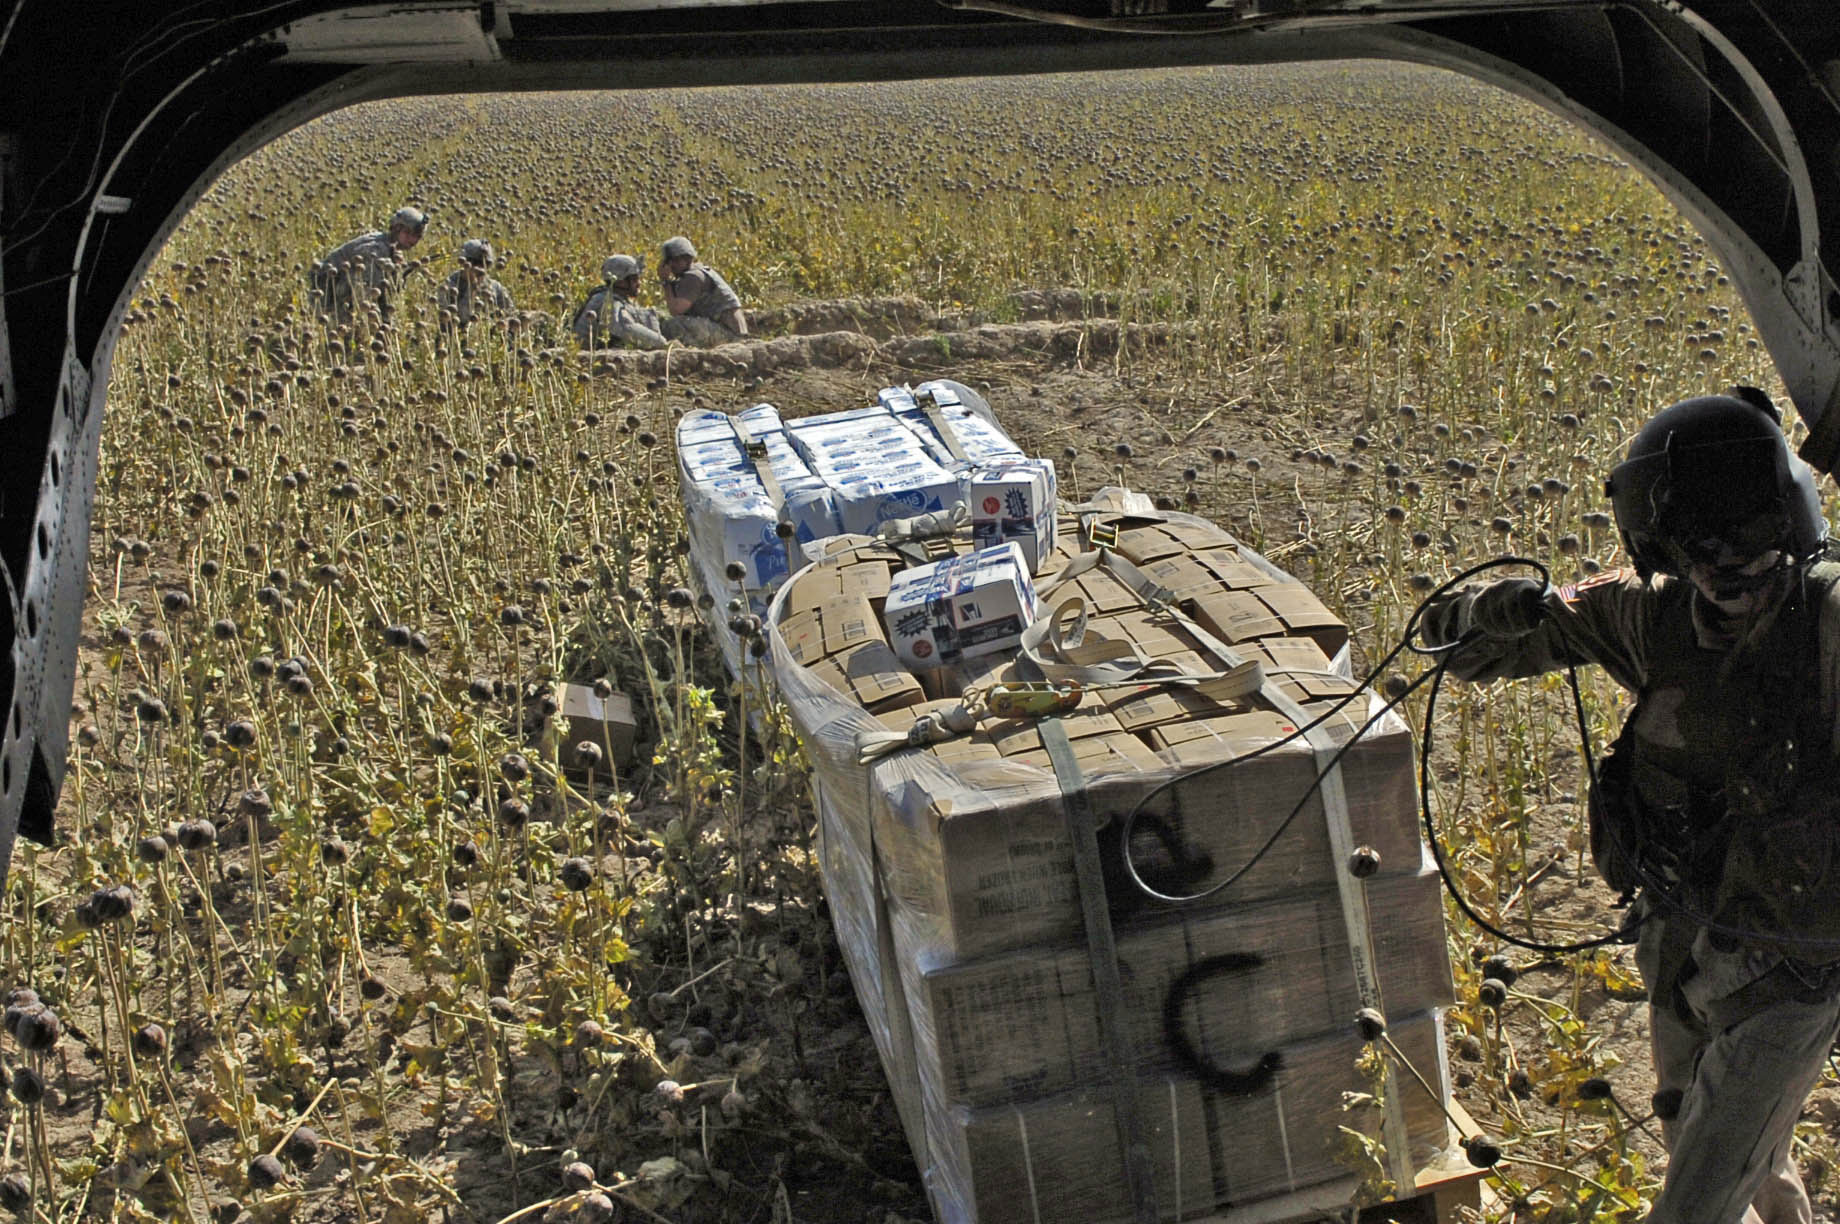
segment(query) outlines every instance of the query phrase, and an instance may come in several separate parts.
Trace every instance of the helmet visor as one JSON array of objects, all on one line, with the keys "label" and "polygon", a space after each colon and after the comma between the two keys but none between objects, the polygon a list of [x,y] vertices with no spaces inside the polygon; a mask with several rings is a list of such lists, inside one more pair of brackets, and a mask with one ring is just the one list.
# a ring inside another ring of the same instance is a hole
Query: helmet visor
[{"label": "helmet visor", "polygon": [[1653,458],[1666,466],[1650,491],[1653,531],[1689,558],[1710,562],[1725,552],[1752,558],[1783,543],[1788,527],[1782,495],[1781,446],[1774,439],[1758,438],[1670,448]]}]

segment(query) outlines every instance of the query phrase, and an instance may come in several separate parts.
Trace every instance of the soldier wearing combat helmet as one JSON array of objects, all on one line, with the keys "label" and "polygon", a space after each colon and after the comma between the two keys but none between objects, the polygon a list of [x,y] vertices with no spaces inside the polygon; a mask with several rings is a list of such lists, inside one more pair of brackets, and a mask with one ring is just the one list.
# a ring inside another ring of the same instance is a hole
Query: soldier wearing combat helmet
[{"label": "soldier wearing combat helmet", "polygon": [[490,243],[480,239],[468,239],[459,251],[460,267],[448,277],[441,290],[440,301],[444,326],[464,328],[477,316],[508,315],[515,311],[514,299],[503,284],[488,274],[495,261],[495,253]]},{"label": "soldier wearing combat helmet", "polygon": [[406,206],[394,212],[385,230],[363,234],[341,245],[313,265],[309,272],[309,302],[314,312],[327,314],[337,323],[349,323],[359,304],[374,303],[387,321],[403,272],[403,253],[415,246],[424,233],[428,219],[421,210]]},{"label": "soldier wearing combat helmet", "polygon": [[642,349],[661,349],[667,346],[656,310],[635,304],[643,264],[631,256],[616,253],[602,264],[603,285],[595,290],[575,313],[571,327],[582,348],[602,348],[616,345]]},{"label": "soldier wearing combat helmet", "polygon": [[734,342],[748,335],[747,321],[736,293],[718,272],[697,260],[696,250],[688,238],[676,235],[661,245],[662,262],[658,273],[669,315],[664,320],[663,333],[667,338],[705,346]]},{"label": "soldier wearing combat helmet", "polygon": [[1671,405],[1644,426],[1606,483],[1631,566],[1558,591],[1518,577],[1444,596],[1425,611],[1424,636],[1430,644],[1451,646],[1451,672],[1469,681],[1532,675],[1575,663],[1598,663],[1638,700],[1593,783],[1590,841],[1598,868],[1612,887],[1634,899],[1638,964],[1649,990],[1656,1098],[1671,1158],[1650,1221],[1737,1224],[1753,1207],[1764,1224],[1809,1224],[1812,1208],[1789,1151],[1794,1126],[1840,1029],[1840,565],[1828,557],[1828,532],[1810,469],[1790,453],[1775,406],[1756,388],[1741,387]]}]

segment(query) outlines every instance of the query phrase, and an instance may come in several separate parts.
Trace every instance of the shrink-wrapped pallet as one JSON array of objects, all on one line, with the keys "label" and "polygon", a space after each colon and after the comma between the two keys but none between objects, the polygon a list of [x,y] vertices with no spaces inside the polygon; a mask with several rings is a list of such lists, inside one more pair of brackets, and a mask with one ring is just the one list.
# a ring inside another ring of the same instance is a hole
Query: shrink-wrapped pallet
[{"label": "shrink-wrapped pallet", "polygon": [[[1189,671],[1219,667],[1219,650],[1262,663],[1268,683],[1260,696],[1215,698],[1158,684],[1094,690],[1058,720],[1084,773],[1083,793],[1108,826],[1106,891],[1126,995],[1120,1020],[1157,1168],[1159,1214],[1188,1214],[1346,1177],[1336,1157],[1341,1093],[1362,1088],[1348,1019],[1358,1003],[1349,920],[1318,778],[1330,745],[1348,745],[1336,775],[1350,839],[1376,853],[1378,872],[1355,892],[1375,919],[1363,938],[1396,1033],[1433,1091],[1395,1075],[1395,1140],[1418,1162],[1447,1140],[1440,1102],[1448,1093],[1432,1016],[1451,997],[1439,899],[1417,841],[1413,752],[1405,726],[1345,677],[1345,628],[1305,589],[1212,525],[1185,515],[1100,520],[1124,566],[1092,569],[1062,584],[1045,604],[1079,593],[1093,633]],[[1004,653],[918,674],[919,690],[871,701],[879,686],[839,681],[837,658],[858,655],[903,556],[877,541],[840,539],[778,594],[770,666],[813,763],[822,829],[822,864],[843,948],[939,1216],[954,1220],[1129,1218],[1105,1051],[1063,793],[1034,720],[984,721],[973,732],[864,762],[861,745],[956,709],[961,691],[1021,677]],[[1229,890],[1198,905],[1163,904],[1129,882],[1126,858],[1145,886],[1180,894],[1192,867],[1213,879],[1251,863]],[[1275,1050],[1280,1068],[1244,1092],[1213,1071],[1256,1069]],[[1061,545],[1036,581],[1048,584],[1075,553],[1073,520],[1061,520]],[[1143,576],[1154,566],[1180,616],[1145,605]],[[1310,744],[1283,709],[1323,721]],[[1118,831],[1133,812],[1129,855]]]}]

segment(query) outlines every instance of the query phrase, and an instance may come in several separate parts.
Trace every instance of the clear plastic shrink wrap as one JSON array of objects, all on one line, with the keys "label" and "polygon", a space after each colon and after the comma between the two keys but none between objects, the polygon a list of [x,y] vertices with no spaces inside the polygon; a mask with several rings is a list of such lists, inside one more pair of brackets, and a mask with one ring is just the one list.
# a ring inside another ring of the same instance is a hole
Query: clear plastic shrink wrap
[{"label": "clear plastic shrink wrap", "polygon": [[[893,657],[879,616],[893,574],[909,563],[885,543],[844,538],[778,590],[768,665],[810,756],[819,800],[821,860],[834,923],[937,1214],[946,1222],[1132,1219],[1062,797],[1033,719],[985,720],[971,733],[861,762],[863,736],[911,730],[919,714],[949,711],[963,688],[1019,678],[1008,651],[915,676]],[[1119,877],[1108,881],[1131,1049],[1162,1219],[1193,1217],[1232,1204],[1351,1181],[1339,1127],[1380,1132],[1377,1109],[1343,1110],[1344,1093],[1368,1091],[1350,1018],[1360,1004],[1317,778],[1317,753],[1300,738],[1225,770],[1195,772],[1286,737],[1292,725],[1259,700],[1211,700],[1178,687],[1091,691],[1063,719],[1095,810],[1112,821],[1138,808],[1133,861],[1158,883],[1157,826],[1180,824],[1182,849],[1224,873],[1252,858],[1279,822],[1298,808],[1286,831],[1235,885],[1197,905],[1162,905]],[[1396,1075],[1412,1162],[1421,1165],[1450,1142],[1439,1011],[1452,997],[1436,878],[1426,870],[1416,826],[1415,756],[1407,727],[1388,713],[1340,760],[1354,842],[1379,852],[1378,872],[1365,882],[1378,977],[1394,1039],[1434,1089]],[[1270,685],[1314,715],[1347,694],[1345,630],[1308,590],[1204,520],[1170,514],[1114,519],[1117,553],[1173,594],[1192,622],[1263,666]],[[1043,606],[1080,594],[1095,632],[1197,673],[1219,666],[1181,621],[1149,610],[1126,583],[1099,567],[1066,582]],[[1035,583],[1046,585],[1076,552],[1076,521],[1065,515]],[[1326,723],[1344,743],[1378,706],[1365,694]]]}]

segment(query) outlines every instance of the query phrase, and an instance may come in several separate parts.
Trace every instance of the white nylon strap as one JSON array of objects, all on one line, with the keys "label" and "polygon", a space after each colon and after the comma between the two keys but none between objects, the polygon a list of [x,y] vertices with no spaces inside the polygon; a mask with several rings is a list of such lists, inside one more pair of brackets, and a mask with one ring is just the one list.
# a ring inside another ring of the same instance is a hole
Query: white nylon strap
[{"label": "white nylon strap", "polygon": [[[1328,767],[1341,748],[1325,724],[1303,734],[1312,748],[1319,770],[1326,769],[1319,785],[1332,861],[1358,994],[1363,1006],[1386,1015],[1377,975],[1370,916],[1364,885],[1348,868],[1354,848],[1346,789],[1339,765]],[[1405,1196],[1416,1183],[1401,1092],[1389,1091],[1384,1094],[1383,1138],[1391,1174],[1400,1194]],[[1273,683],[1265,686],[1261,693],[1273,708],[1302,728],[1312,717]],[[1386,1075],[1393,1077],[1389,1064]]]}]

